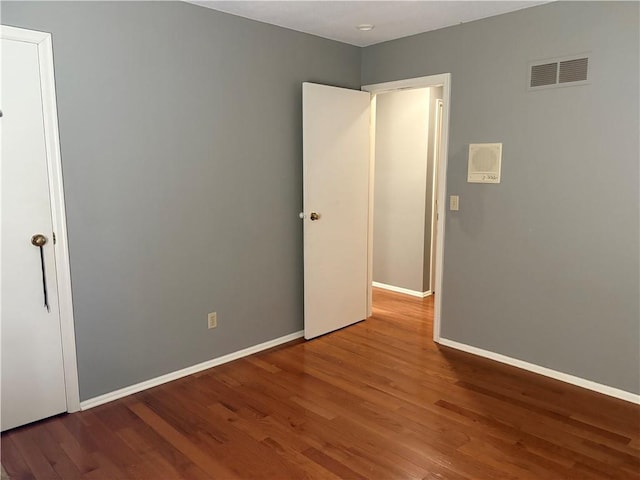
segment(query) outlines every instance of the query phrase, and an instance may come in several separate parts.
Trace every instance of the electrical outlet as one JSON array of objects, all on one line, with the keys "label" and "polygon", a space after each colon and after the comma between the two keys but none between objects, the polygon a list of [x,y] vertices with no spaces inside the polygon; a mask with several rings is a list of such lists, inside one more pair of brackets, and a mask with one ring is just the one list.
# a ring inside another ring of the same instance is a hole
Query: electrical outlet
[{"label": "electrical outlet", "polygon": [[217,314],[216,312],[212,312],[208,314],[208,329],[212,329],[217,327]]}]

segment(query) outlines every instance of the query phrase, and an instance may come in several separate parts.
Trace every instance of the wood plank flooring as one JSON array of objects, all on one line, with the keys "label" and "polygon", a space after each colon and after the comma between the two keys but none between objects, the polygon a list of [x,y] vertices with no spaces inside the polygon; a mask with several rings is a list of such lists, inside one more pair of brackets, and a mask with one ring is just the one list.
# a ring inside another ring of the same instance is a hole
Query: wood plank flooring
[{"label": "wood plank flooring", "polygon": [[298,341],[196,374],[84,412],[60,416],[2,434],[2,464],[12,480],[31,479],[143,480],[184,479],[465,479],[640,479],[640,407],[501,364],[436,345],[432,342],[432,297],[423,300],[378,290],[374,292],[374,316],[369,320],[309,342]]}]

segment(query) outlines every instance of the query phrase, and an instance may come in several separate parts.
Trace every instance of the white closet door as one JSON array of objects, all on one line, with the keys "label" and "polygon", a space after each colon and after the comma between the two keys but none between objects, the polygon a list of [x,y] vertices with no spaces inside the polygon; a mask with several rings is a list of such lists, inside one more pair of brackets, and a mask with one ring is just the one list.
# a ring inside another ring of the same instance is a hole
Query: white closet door
[{"label": "white closet door", "polygon": [[[63,412],[67,410],[57,287],[48,172],[43,121],[43,110],[38,49],[36,44],[2,38],[1,43],[1,90],[0,105],[3,115],[0,120],[1,150],[2,163],[0,172],[1,202],[1,303],[0,314],[1,336],[1,425],[2,431]],[[33,245],[31,239],[34,234],[42,234],[48,240],[41,249]],[[45,307],[45,285],[49,309]]]}]

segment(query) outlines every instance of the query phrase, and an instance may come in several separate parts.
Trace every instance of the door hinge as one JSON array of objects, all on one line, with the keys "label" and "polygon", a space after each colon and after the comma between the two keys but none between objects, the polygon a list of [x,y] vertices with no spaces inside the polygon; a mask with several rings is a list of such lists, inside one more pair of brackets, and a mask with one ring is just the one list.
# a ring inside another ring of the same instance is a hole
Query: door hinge
[{"label": "door hinge", "polygon": [[56,235],[54,231],[52,234],[52,237],[54,245],[56,244]]}]

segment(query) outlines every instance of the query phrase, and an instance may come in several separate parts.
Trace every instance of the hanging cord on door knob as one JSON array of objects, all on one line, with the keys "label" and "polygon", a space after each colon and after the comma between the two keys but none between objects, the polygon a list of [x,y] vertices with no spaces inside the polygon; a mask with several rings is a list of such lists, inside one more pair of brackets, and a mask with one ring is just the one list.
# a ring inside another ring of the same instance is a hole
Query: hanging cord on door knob
[{"label": "hanging cord on door knob", "polygon": [[44,255],[44,251],[43,246],[47,243],[47,239],[44,235],[40,234],[36,234],[32,236],[31,241],[32,245],[38,247],[40,251],[41,266],[42,276],[43,294],[44,298],[44,305],[48,312],[50,311],[50,308],[48,300],[48,294],[46,280],[45,266]]}]

